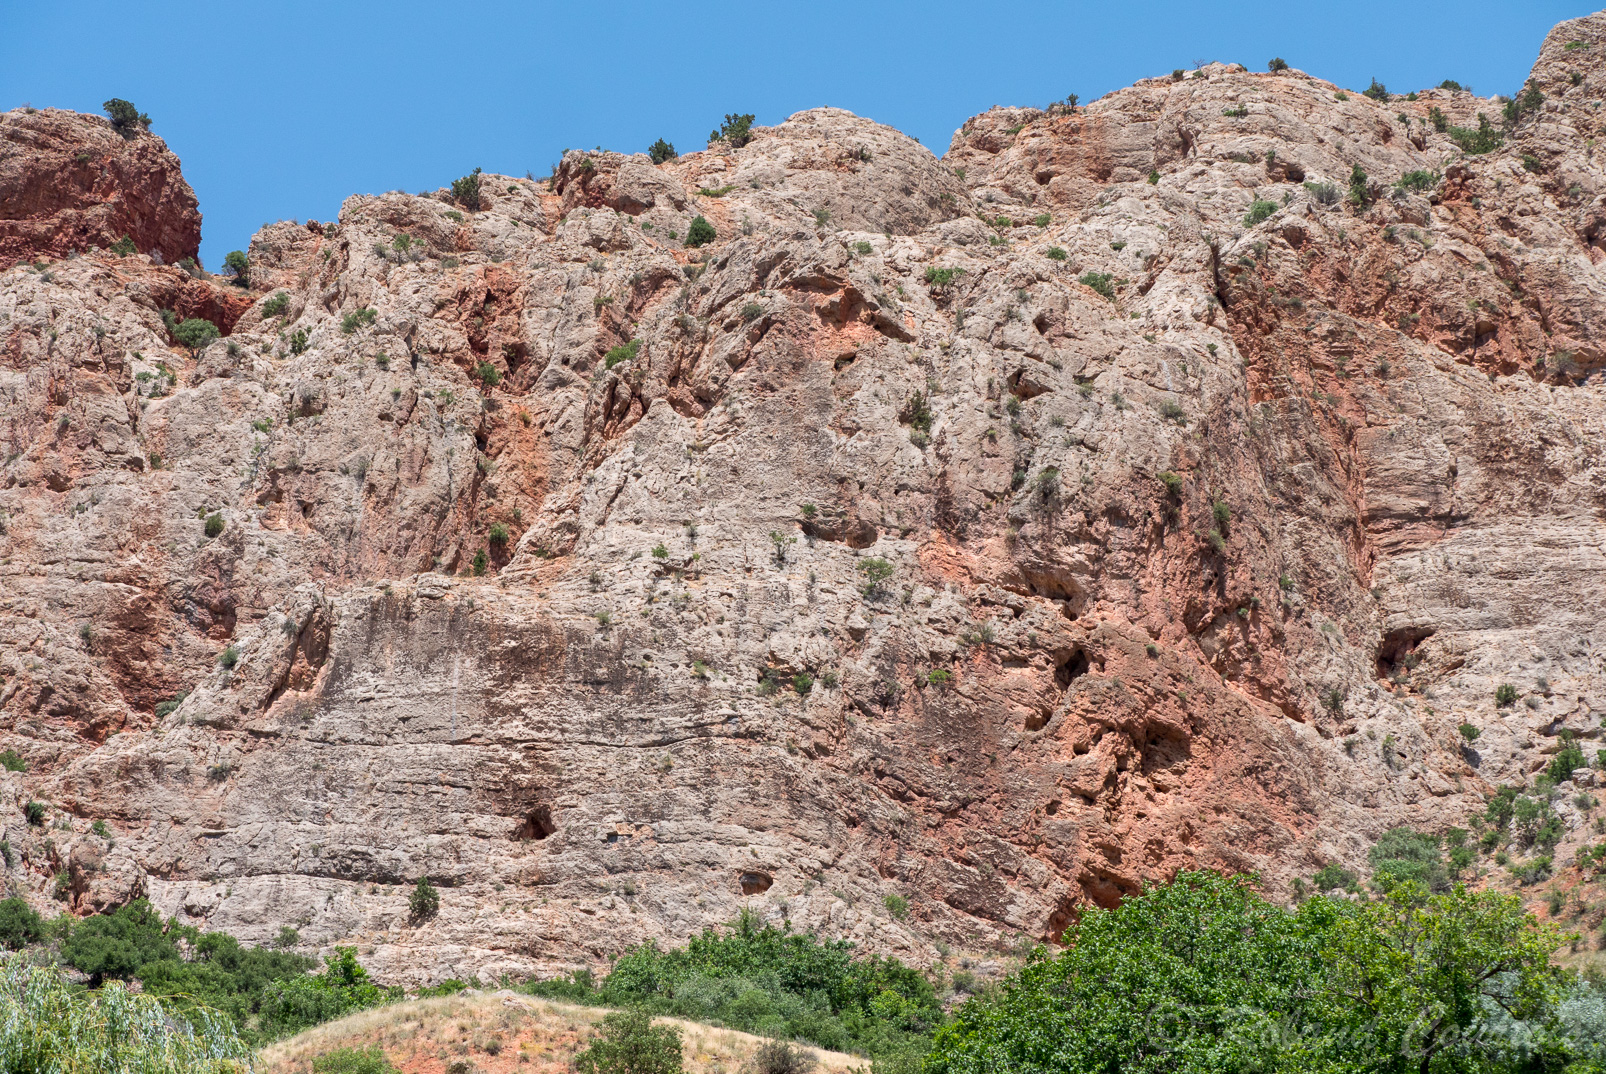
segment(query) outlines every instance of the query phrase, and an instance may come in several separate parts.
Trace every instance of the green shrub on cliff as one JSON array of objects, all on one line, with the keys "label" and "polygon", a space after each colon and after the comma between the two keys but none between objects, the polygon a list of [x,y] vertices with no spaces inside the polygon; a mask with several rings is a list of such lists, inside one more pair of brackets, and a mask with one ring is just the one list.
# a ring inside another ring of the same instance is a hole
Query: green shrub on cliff
[{"label": "green shrub on cliff", "polygon": [[148,130],[153,122],[148,115],[140,112],[131,102],[118,98],[113,98],[103,103],[103,107],[110,119],[113,127],[127,137],[141,129]]}]

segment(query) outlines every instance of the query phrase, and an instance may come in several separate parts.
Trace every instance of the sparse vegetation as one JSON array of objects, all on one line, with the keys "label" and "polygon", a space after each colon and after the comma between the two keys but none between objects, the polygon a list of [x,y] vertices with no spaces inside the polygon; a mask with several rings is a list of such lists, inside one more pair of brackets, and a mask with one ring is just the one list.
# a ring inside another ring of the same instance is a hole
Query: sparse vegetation
[{"label": "sparse vegetation", "polygon": [[753,136],[751,130],[755,118],[754,114],[726,114],[720,127],[710,133],[709,142],[722,141],[732,149],[741,148],[750,142]]},{"label": "sparse vegetation", "polygon": [[141,130],[149,130],[153,122],[148,115],[140,112],[131,102],[118,98],[113,98],[104,102],[103,107],[115,129],[127,138]]},{"label": "sparse vegetation", "polygon": [[865,577],[866,582],[861,590],[866,597],[871,597],[882,591],[884,585],[895,573],[894,565],[882,557],[867,557],[859,560],[856,569]]},{"label": "sparse vegetation", "polygon": [[1090,288],[1107,299],[1114,301],[1115,293],[1113,282],[1113,274],[1107,273],[1100,273],[1089,270],[1078,277],[1078,282]]},{"label": "sparse vegetation", "polygon": [[1447,125],[1443,132],[1464,152],[1473,155],[1488,153],[1500,148],[1504,143],[1504,135],[1488,119],[1484,114],[1479,113],[1477,128],[1469,128]]},{"label": "sparse vegetation", "polygon": [[377,316],[377,310],[370,307],[363,307],[345,315],[342,319],[340,328],[343,334],[350,335],[362,328],[373,324]]},{"label": "sparse vegetation", "polygon": [[614,346],[605,353],[604,360],[605,368],[610,369],[623,362],[633,361],[638,354],[641,344],[641,339],[633,339],[625,343]]},{"label": "sparse vegetation", "polygon": [[686,245],[690,247],[700,247],[716,240],[717,234],[712,225],[700,214],[693,218],[687,232]]},{"label": "sparse vegetation", "polygon": [[279,291],[264,301],[261,312],[264,319],[282,316],[288,308],[290,295],[286,292]]},{"label": "sparse vegetation", "polygon": [[1278,203],[1257,198],[1253,200],[1242,222],[1245,228],[1253,227],[1265,220],[1275,213],[1279,207]]},{"label": "sparse vegetation", "polygon": [[1419,193],[1425,193],[1437,185],[1439,178],[1438,173],[1427,170],[1415,170],[1403,174],[1395,184],[1398,189]]},{"label": "sparse vegetation", "polygon": [[652,163],[656,165],[665,163],[678,157],[674,146],[663,138],[659,138],[648,148],[648,154]]},{"label": "sparse vegetation", "polygon": [[1496,688],[1495,697],[1497,707],[1508,707],[1516,702],[1518,695],[1515,686],[1511,684],[1501,684]]},{"label": "sparse vegetation", "polygon": [[450,187],[451,197],[464,208],[472,212],[481,210],[481,169],[477,167],[469,174],[453,181]]},{"label": "sparse vegetation", "polygon": [[196,356],[204,348],[219,337],[219,329],[210,320],[191,318],[178,323],[171,328],[172,336],[176,342],[190,350],[192,357]]},{"label": "sparse vegetation", "polygon": [[430,882],[427,876],[420,876],[409,896],[408,902],[410,923],[418,925],[433,919],[438,913],[440,905],[440,897],[438,891]]},{"label": "sparse vegetation", "polygon": [[1302,185],[1314,201],[1325,206],[1337,205],[1341,197],[1341,192],[1335,184],[1324,182],[1307,182]]}]

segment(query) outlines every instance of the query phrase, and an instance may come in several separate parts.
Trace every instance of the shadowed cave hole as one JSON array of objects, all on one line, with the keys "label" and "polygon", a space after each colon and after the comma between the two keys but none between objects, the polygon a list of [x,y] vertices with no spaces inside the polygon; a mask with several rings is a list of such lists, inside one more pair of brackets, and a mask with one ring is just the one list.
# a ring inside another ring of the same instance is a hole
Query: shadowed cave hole
[{"label": "shadowed cave hole", "polygon": [[543,805],[532,810],[516,831],[514,838],[519,841],[542,840],[555,833],[556,828],[551,816],[549,808]]},{"label": "shadowed cave hole", "polygon": [[773,884],[773,878],[767,873],[754,871],[742,873],[739,879],[742,895],[747,896],[761,894],[768,890]]},{"label": "shadowed cave hole", "polygon": [[1070,655],[1058,663],[1055,670],[1055,681],[1062,690],[1068,688],[1075,679],[1087,673],[1090,666],[1089,658],[1084,650],[1079,648],[1072,651]]},{"label": "shadowed cave hole", "polygon": [[1425,626],[1414,626],[1394,629],[1386,633],[1380,641],[1375,658],[1378,677],[1386,680],[1400,673],[1413,670],[1422,659],[1417,649],[1421,642],[1435,634],[1434,628]]}]

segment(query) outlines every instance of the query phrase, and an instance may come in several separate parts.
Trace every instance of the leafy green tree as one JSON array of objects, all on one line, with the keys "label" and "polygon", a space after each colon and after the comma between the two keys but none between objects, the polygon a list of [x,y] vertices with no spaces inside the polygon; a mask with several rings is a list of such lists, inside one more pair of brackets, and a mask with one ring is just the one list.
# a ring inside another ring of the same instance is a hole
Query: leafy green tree
[{"label": "leafy green tree", "polygon": [[700,247],[716,240],[717,234],[713,226],[701,215],[696,215],[688,228],[686,239],[686,245],[690,247]]},{"label": "leafy green tree", "polygon": [[249,261],[247,255],[241,250],[232,250],[224,257],[224,266],[233,274],[235,282],[241,286],[248,286]]},{"label": "leafy green tree", "polygon": [[172,328],[172,334],[176,342],[190,350],[193,358],[201,350],[220,336],[219,330],[215,324],[208,320],[196,318],[191,318],[180,322]]},{"label": "leafy green tree", "polygon": [[70,987],[54,967],[33,966],[20,956],[10,956],[0,967],[0,1070],[22,1074],[107,1072],[111,1074],[239,1074],[250,1069],[251,1055],[226,1020],[207,1010],[194,1010],[184,1019],[174,1019],[162,1001],[152,995],[132,993],[119,982],[95,992]]},{"label": "leafy green tree", "polygon": [[1519,1019],[1547,1023],[1564,993],[1565,971],[1549,962],[1564,938],[1555,927],[1540,924],[1523,910],[1520,897],[1493,891],[1471,892],[1459,886],[1447,894],[1429,896],[1420,885],[1405,882],[1379,902],[1366,904],[1334,921],[1324,952],[1325,971],[1313,1006],[1327,1033],[1309,1047],[1310,1069],[1365,1070],[1394,1074],[1495,1070],[1506,1059],[1503,1042],[1479,1032],[1497,1008]]},{"label": "leafy green tree", "polygon": [[365,969],[356,961],[355,947],[336,946],[334,955],[325,957],[326,969],[321,975],[301,975],[272,981],[263,990],[259,1006],[262,1029],[269,1036],[287,1035],[358,1010],[366,1009],[399,999],[403,992],[398,988],[381,988],[370,981]]},{"label": "leafy green tree", "polygon": [[0,944],[11,950],[17,950],[42,938],[44,934],[44,926],[41,918],[22,898],[13,897],[0,901]]},{"label": "leafy green tree", "polygon": [[673,145],[660,137],[649,147],[648,154],[653,164],[661,164],[677,158],[678,154]]},{"label": "leafy green tree", "polygon": [[859,561],[857,568],[865,577],[867,581],[862,590],[867,597],[879,591],[895,572],[893,564],[881,557],[868,557]]},{"label": "leafy green tree", "polygon": [[131,978],[145,964],[167,959],[179,960],[179,939],[194,941],[197,932],[191,927],[174,924],[168,929],[160,915],[146,899],[137,899],[111,914],[91,916],[71,925],[61,947],[61,960],[91,977],[91,987],[99,987],[108,978],[124,980]]},{"label": "leafy green tree", "polygon": [[149,116],[140,112],[131,102],[117,98],[113,98],[103,103],[103,108],[109,117],[114,128],[127,137],[140,129],[149,130],[152,121]]},{"label": "leafy green tree", "polygon": [[[1559,1069],[1594,1043],[1568,1040],[1553,1027],[1568,974],[1549,960],[1565,937],[1525,913],[1517,896],[1457,889],[1436,896],[1410,880],[1372,904],[1317,896],[1288,911],[1255,895],[1248,878],[1183,872],[1170,884],[1146,890],[1113,910],[1091,909],[1064,938],[1071,947],[1051,960],[1041,949],[1002,989],[970,999],[937,1034],[923,1074],[1041,1074],[1092,1071],[1131,1074],[1220,1074],[1227,1071],[1332,1074],[1514,1074]],[[1509,1031],[1511,1018],[1521,1021],[1527,1037]]]},{"label": "leafy green tree", "polygon": [[1066,1071],[1185,1072],[1279,1069],[1284,1030],[1305,1031],[1301,1000],[1317,981],[1322,937],[1339,911],[1331,901],[1315,897],[1290,914],[1259,897],[1247,878],[1226,878],[1210,872],[1183,872],[1171,883],[1128,898],[1114,910],[1091,909],[1063,939],[1072,946],[1054,959],[1038,948],[1022,971],[996,993],[970,999],[936,1035],[935,1049],[924,1066],[928,1074],[972,1074],[1006,1070],[1023,1074],[1062,1074]]},{"label": "leafy green tree", "polygon": [[1373,884],[1383,891],[1389,891],[1401,883],[1412,882],[1435,891],[1447,890],[1450,880],[1445,868],[1439,837],[1430,834],[1417,832],[1405,825],[1385,832],[1369,852],[1369,861],[1373,868]]},{"label": "leafy green tree", "polygon": [[604,1017],[600,1036],[574,1059],[574,1068],[582,1074],[680,1074],[683,1065],[681,1033],[677,1027],[665,1024],[653,1025],[651,1016],[643,1010],[614,1012]]}]

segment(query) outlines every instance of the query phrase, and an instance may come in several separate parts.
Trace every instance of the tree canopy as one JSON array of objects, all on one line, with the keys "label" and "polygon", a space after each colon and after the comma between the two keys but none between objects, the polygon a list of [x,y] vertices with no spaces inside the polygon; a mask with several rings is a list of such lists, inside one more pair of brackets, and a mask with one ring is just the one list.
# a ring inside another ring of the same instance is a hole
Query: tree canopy
[{"label": "tree canopy", "polygon": [[[1563,936],[1524,913],[1516,896],[1457,888],[1435,895],[1413,880],[1399,880],[1381,900],[1363,904],[1321,895],[1287,910],[1263,900],[1247,878],[1186,871],[1170,884],[1149,889],[1112,910],[1091,909],[1065,937],[1069,949],[1054,957],[1041,950],[1002,988],[968,1001],[938,1033],[925,1074],[976,1074],[1093,1071],[1182,1074],[1252,1070],[1298,1074],[1456,1074],[1519,1069],[1546,1046],[1565,1054],[1552,1028],[1565,988],[1565,974],[1548,962]],[[1527,1028],[1527,1037],[1509,1031],[1514,1020]]]}]

